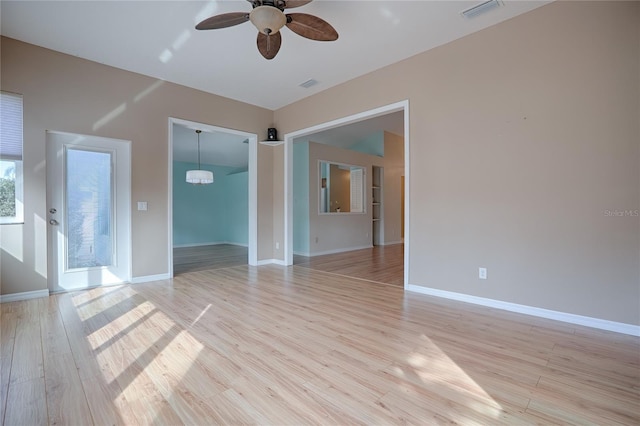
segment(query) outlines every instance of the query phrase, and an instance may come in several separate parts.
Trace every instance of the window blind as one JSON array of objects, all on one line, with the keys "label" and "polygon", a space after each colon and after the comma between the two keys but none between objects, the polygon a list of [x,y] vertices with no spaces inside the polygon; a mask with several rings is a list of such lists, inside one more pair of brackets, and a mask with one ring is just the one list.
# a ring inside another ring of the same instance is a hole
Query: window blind
[{"label": "window blind", "polygon": [[0,158],[5,159],[18,160],[22,160],[23,142],[23,99],[21,95],[13,94],[5,92],[0,92]]}]

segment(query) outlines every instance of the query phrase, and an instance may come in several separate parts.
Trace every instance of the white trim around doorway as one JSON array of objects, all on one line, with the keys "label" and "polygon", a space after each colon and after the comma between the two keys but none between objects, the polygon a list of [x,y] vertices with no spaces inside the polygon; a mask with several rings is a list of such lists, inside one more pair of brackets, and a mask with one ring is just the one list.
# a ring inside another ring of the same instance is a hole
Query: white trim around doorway
[{"label": "white trim around doorway", "polygon": [[320,124],[286,134],[284,136],[284,261],[284,265],[293,265],[293,139],[299,137],[369,119],[399,111],[404,111],[404,141],[405,193],[404,242],[405,246],[404,253],[404,287],[407,288],[409,274],[410,232],[409,199],[410,178],[409,161],[410,157],[409,134],[409,99]]},{"label": "white trim around doorway", "polygon": [[257,134],[245,132],[177,118],[169,117],[168,124],[168,199],[168,240],[169,248],[168,265],[169,277],[173,277],[173,125],[176,124],[200,129],[204,131],[215,132],[223,132],[241,136],[248,139],[249,150],[248,173],[249,186],[248,195],[248,214],[249,218],[248,231],[248,264],[254,266],[258,266],[257,253],[257,155],[258,138]]}]

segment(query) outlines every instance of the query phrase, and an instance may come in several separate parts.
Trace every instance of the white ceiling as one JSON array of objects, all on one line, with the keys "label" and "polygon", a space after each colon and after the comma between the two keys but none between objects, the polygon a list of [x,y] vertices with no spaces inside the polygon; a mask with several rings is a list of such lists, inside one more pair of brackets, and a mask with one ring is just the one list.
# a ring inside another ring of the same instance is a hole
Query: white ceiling
[{"label": "white ceiling", "polygon": [[[271,62],[263,58],[256,49],[256,28],[249,22],[233,27],[219,30],[195,31],[195,25],[205,18],[220,13],[251,10],[251,4],[244,0],[223,1],[157,0],[121,1],[0,0],[0,31],[2,35],[115,67],[147,75],[270,109],[276,109],[374,70],[446,43],[543,5],[550,1],[504,1],[503,6],[473,19],[462,18],[460,11],[484,1],[401,1],[397,0],[375,1],[356,0],[342,1],[318,0],[290,11],[317,15],[332,24],[340,34],[337,42],[317,42],[300,37],[285,27],[282,31],[282,49]],[[400,112],[309,135],[303,139],[346,147],[377,131],[384,130],[403,135],[403,120]],[[204,131],[201,135],[201,163],[246,168],[248,160],[248,146],[243,137],[228,133]],[[174,125],[174,161],[197,162],[195,129]],[[310,79],[318,80],[318,84],[306,90],[298,85]]]},{"label": "white ceiling", "polygon": [[[189,126],[178,124],[173,124],[173,161],[197,163],[197,138],[196,129],[203,130],[200,135],[201,163],[243,169],[248,168],[248,146],[246,137],[222,131],[212,131],[205,125],[200,126],[194,125]],[[399,111],[335,128],[318,132],[294,139],[294,143],[298,142],[309,141],[337,146],[345,149],[372,134],[382,131],[387,131],[401,136],[404,135],[404,111]]]},{"label": "white ceiling", "polygon": [[294,139],[294,143],[297,142],[308,141],[336,146],[345,149],[373,134],[382,131],[390,132],[400,136],[404,136],[404,111],[399,111],[335,128],[322,131],[302,137]]},{"label": "white ceiling", "polygon": [[[203,126],[200,136],[200,144],[201,150],[200,155],[202,164],[207,164],[232,167],[240,169],[248,168],[248,143],[243,143],[248,138],[241,136],[224,132],[207,130]],[[189,127],[177,124],[173,124],[173,160],[184,162],[197,163],[197,135],[194,128]]]},{"label": "white ceiling", "polygon": [[[461,11],[482,1],[400,1],[396,0],[376,1],[353,0],[347,1],[318,0],[290,11],[317,15],[333,25],[341,36],[334,42],[319,42],[302,38],[285,27],[282,31],[282,47],[275,59],[268,61],[259,54],[256,47],[256,28],[249,22],[230,28],[198,32],[193,28],[199,21],[215,14],[236,11],[251,11],[251,4],[244,0],[224,1],[120,1],[1,0],[1,28],[2,35],[76,56],[271,109],[276,109],[333,86],[539,7],[549,1],[505,1],[504,6],[473,19],[462,18]],[[299,84],[313,77],[320,84],[304,90]]]}]

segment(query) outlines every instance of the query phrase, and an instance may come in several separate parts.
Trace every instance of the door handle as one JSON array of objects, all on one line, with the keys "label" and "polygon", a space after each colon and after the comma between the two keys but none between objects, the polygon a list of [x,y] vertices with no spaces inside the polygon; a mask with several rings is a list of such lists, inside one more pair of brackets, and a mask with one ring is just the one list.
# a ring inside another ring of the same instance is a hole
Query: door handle
[{"label": "door handle", "polygon": [[49,219],[49,224],[53,225],[57,225],[59,224],[58,221],[54,220],[56,219],[51,219],[50,221]]}]

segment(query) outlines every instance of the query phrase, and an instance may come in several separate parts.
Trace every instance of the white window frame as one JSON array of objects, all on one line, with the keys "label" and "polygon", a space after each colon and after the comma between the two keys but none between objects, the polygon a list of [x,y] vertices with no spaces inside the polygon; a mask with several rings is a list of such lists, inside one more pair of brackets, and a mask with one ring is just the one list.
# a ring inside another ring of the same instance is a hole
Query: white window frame
[{"label": "white window frame", "polygon": [[[0,160],[4,162],[13,162],[15,169],[15,208],[16,212],[15,216],[8,216],[0,217],[0,224],[24,224],[24,208],[23,155],[23,99],[22,95],[2,91],[0,94],[3,97],[11,97],[20,99],[20,121],[19,125],[20,143],[20,155],[5,155],[0,148]],[[8,119],[0,109],[0,117],[2,121],[2,127],[6,129],[5,119]]]}]

